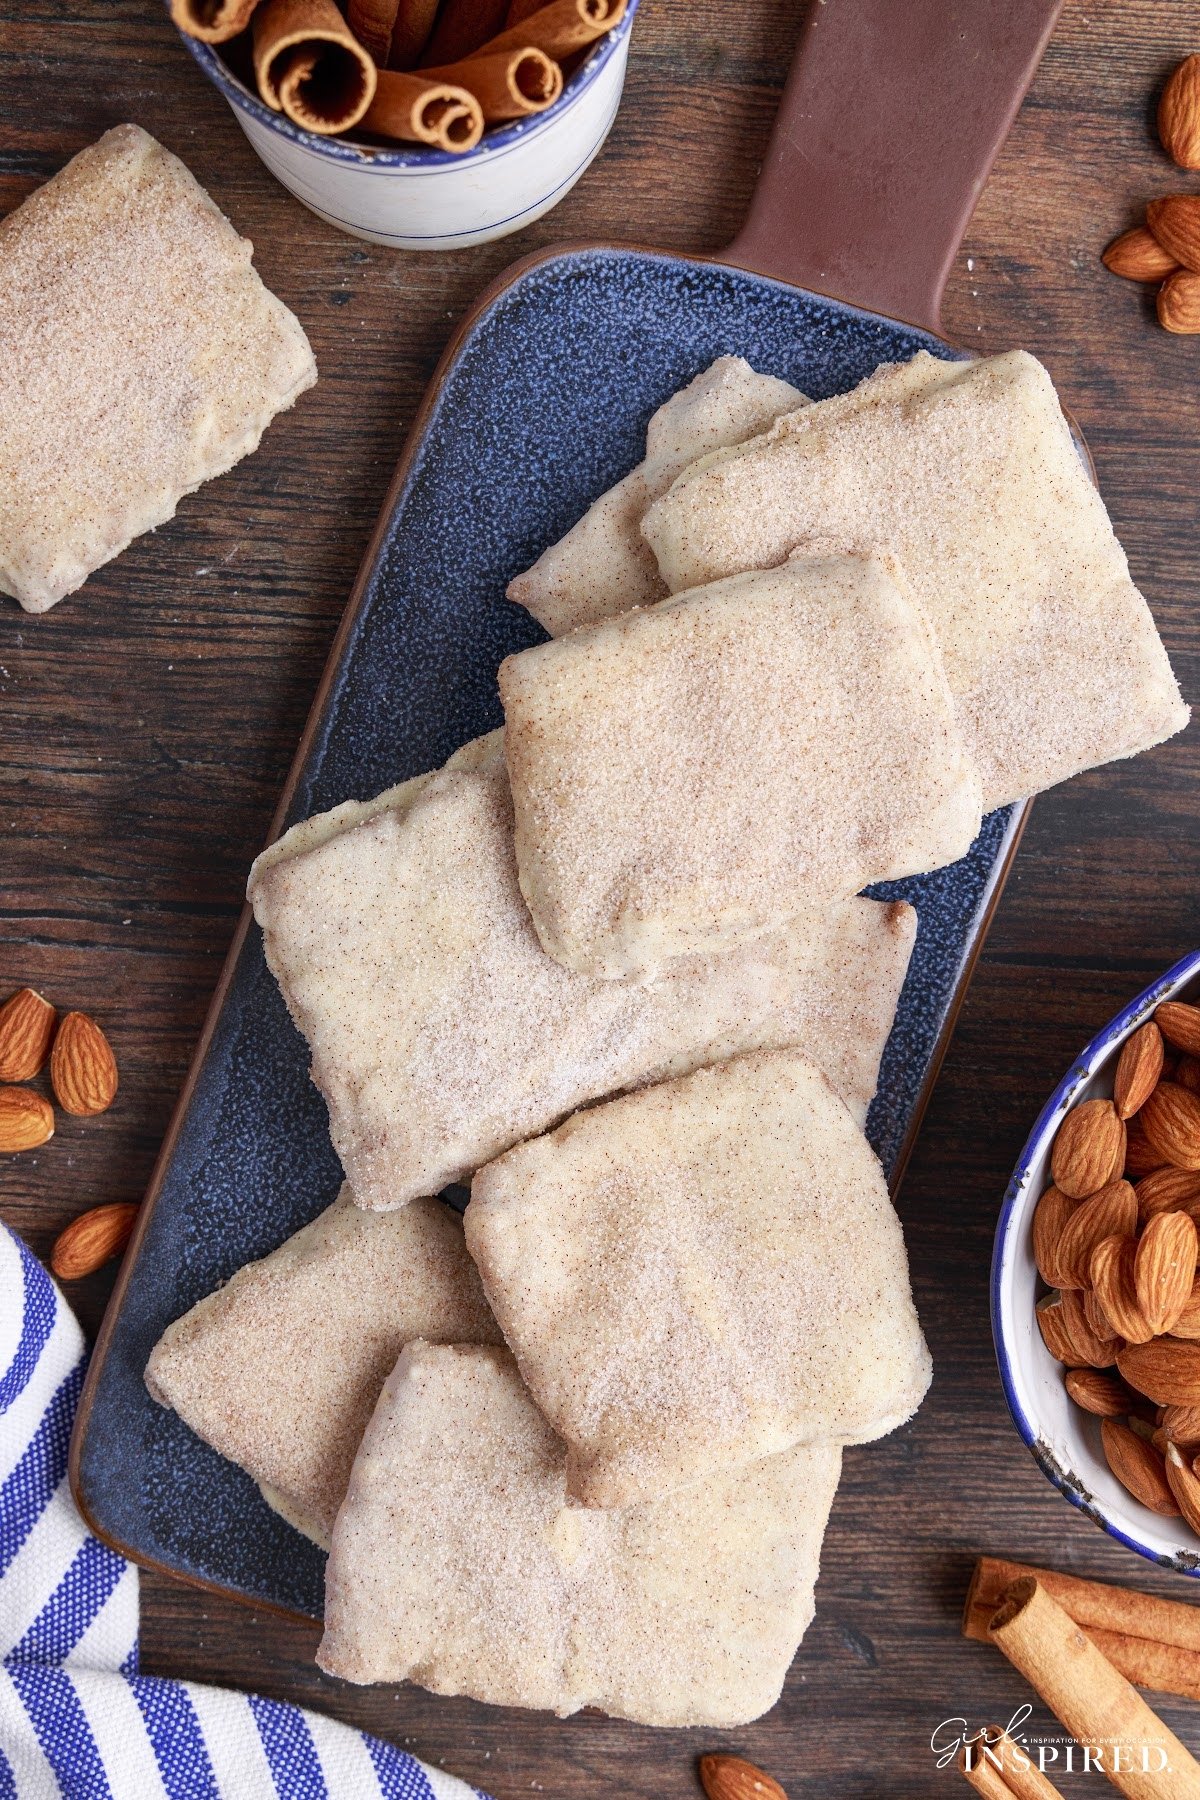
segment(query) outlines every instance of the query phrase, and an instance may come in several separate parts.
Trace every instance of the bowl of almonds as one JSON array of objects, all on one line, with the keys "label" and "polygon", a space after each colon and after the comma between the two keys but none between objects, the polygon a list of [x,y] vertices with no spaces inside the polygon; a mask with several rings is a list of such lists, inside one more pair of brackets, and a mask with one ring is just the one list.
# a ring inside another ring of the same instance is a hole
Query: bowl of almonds
[{"label": "bowl of almonds", "polygon": [[1200,955],[1199,950],[1185,958],[1121,1012],[1089,1045],[1054,1092],[1035,1124],[1006,1194],[998,1227],[992,1272],[992,1326],[1005,1395],[1018,1430],[1049,1480],[1098,1525],[1139,1554],[1184,1573],[1200,1575]]}]

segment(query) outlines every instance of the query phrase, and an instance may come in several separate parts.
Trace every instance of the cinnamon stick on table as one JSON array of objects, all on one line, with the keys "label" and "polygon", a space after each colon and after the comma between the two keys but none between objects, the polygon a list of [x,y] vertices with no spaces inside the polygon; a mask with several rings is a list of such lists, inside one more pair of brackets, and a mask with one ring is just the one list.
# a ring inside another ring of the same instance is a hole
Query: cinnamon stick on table
[{"label": "cinnamon stick on table", "polygon": [[171,0],[170,15],[174,23],[189,36],[204,42],[217,43],[227,41],[242,31],[249,23],[259,0]]},{"label": "cinnamon stick on table", "polygon": [[491,56],[481,54],[442,68],[422,69],[418,74],[462,86],[475,95],[487,124],[514,119],[545,110],[562,94],[563,80],[560,66],[539,49],[526,46]]},{"label": "cinnamon stick on table", "polygon": [[1029,1682],[1080,1744],[1098,1748],[1092,1766],[1131,1800],[1200,1800],[1200,1765],[1121,1674],[1109,1662],[1035,1577],[1014,1581],[992,1620],[988,1631],[992,1641]]},{"label": "cinnamon stick on table", "polygon": [[379,71],[376,94],[362,121],[362,128],[388,138],[423,143],[449,151],[462,153],[474,147],[482,135],[484,124],[483,110],[474,95],[463,87],[415,73],[383,70]]},{"label": "cinnamon stick on table", "polygon": [[362,120],[375,95],[377,80],[376,64],[351,32],[333,0],[263,0],[253,14],[253,58],[260,94],[267,104],[306,129],[324,135],[344,132]]},{"label": "cinnamon stick on table", "polygon": [[1035,1765],[1017,1743],[999,1726],[988,1726],[981,1740],[963,1746],[958,1755],[956,1766],[984,1800],[1059,1800],[1059,1791]]},{"label": "cinnamon stick on table", "polygon": [[1125,1678],[1138,1687],[1200,1700],[1200,1607],[1002,1559],[985,1557],[978,1560],[968,1591],[962,1623],[963,1636],[976,1641],[989,1642],[988,1625],[1008,1586],[1021,1577],[1035,1577]]}]

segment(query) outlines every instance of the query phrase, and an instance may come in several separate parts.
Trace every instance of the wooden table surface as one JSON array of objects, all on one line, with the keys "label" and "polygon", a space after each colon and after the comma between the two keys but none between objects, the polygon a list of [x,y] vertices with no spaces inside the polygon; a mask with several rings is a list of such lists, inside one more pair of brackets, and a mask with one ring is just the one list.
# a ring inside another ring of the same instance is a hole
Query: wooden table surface
[{"label": "wooden table surface", "polygon": [[[320,385],[268,431],[261,452],[183,503],[176,520],[136,544],[49,615],[35,618],[0,600],[0,989],[32,982],[61,1006],[92,1010],[109,1028],[122,1072],[118,1104],[100,1120],[65,1119],[43,1151],[0,1160],[0,1211],[41,1254],[75,1213],[102,1200],[137,1199],[146,1183],[340,613],[412,414],[453,323],[486,281],[520,253],[567,238],[635,239],[692,251],[728,242],[743,215],[796,34],[803,0],[643,0],[622,111],[606,151],[557,210],[518,237],[449,255],[396,254],[337,234],[275,186],[151,0],[5,0],[0,7],[0,210],[8,210],[109,125],[134,119],[179,154],[256,249],[257,267],[308,328],[321,372]],[[935,1361],[934,1387],[915,1422],[879,1445],[849,1451],[826,1542],[816,1615],[777,1709],[734,1734],[655,1732],[589,1715],[562,1722],[404,1690],[357,1690],[324,1680],[311,1662],[317,1633],[150,1576],[142,1583],[143,1668],[297,1699],[392,1738],[496,1794],[689,1796],[703,1748],[740,1747],[800,1797],[924,1796],[957,1777],[935,1774],[927,1740],[944,1717],[1007,1718],[1028,1692],[997,1654],[959,1639],[956,1619],[972,1557],[985,1548],[1189,1597],[1193,1590],[1110,1543],[1050,1489],[1013,1432],[999,1389],[988,1324],[988,1267],[998,1200],[1035,1112],[1073,1055],[1118,1006],[1200,939],[1199,753],[1196,730],[1147,756],[1089,774],[1039,800],[972,986],[900,1200],[918,1303]],[[1098,252],[1151,195],[1200,183],[1173,170],[1152,137],[1152,97],[1175,58],[1200,45],[1197,0],[1071,0],[975,216],[952,278],[945,314],[950,337],[983,352],[1024,345],[1044,359],[1086,433],[1113,518],[1189,695],[1199,696],[1200,341],[1162,333],[1148,298],[1102,271]],[[1161,1709],[1185,1739],[1200,1745],[1200,1708],[1181,1702]],[[93,1330],[112,1274],[71,1295]]]}]

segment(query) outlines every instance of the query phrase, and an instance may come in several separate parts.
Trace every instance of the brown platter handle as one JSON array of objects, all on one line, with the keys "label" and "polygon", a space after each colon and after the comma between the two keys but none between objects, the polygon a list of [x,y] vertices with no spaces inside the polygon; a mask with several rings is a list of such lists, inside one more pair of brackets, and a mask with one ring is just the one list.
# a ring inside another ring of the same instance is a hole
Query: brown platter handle
[{"label": "brown platter handle", "polygon": [[1062,0],[811,0],[746,223],[720,260],[920,326],[941,336],[940,303],[950,269],[988,173],[1023,99],[1061,10]]}]

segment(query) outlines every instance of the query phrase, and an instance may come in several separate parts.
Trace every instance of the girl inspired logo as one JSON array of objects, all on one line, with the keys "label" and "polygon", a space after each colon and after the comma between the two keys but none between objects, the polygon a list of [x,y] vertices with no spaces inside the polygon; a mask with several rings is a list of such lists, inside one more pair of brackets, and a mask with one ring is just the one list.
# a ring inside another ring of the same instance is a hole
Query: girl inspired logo
[{"label": "girl inspired logo", "polygon": [[988,1725],[972,1733],[965,1718],[955,1717],[942,1721],[931,1734],[930,1746],[939,1770],[956,1763],[966,1771],[986,1764],[1001,1774],[1007,1769],[1019,1773],[1034,1769],[1042,1774],[1095,1772],[1111,1777],[1121,1774],[1170,1772],[1170,1763],[1164,1743],[1136,1744],[1124,1741],[1082,1744],[1072,1738],[1029,1740],[1023,1729],[1033,1711],[1030,1704],[1017,1709],[1007,1727]]}]

